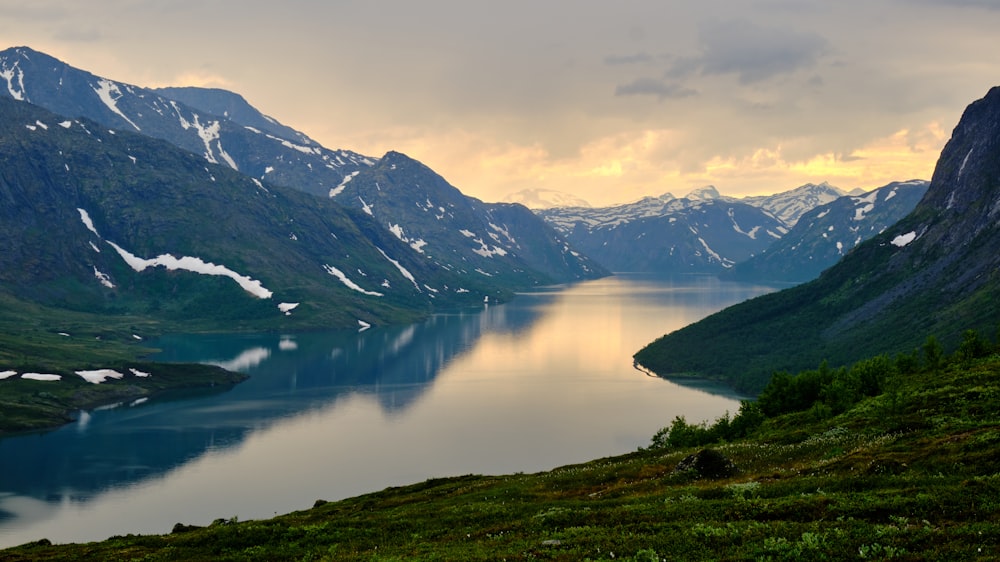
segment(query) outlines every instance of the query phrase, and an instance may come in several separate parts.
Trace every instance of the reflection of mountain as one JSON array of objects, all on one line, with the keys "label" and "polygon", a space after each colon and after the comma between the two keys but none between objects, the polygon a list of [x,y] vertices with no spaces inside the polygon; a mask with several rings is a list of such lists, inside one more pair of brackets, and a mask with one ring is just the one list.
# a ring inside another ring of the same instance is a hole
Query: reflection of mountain
[{"label": "reflection of mountain", "polygon": [[49,433],[0,439],[0,515],[14,511],[10,497],[25,496],[52,503],[87,500],[98,493],[166,473],[207,453],[238,445],[259,429],[264,429],[279,421],[321,408],[333,408],[339,400],[357,394],[372,396],[383,411],[396,415],[415,403],[449,362],[471,348],[486,331],[520,331],[538,319],[538,308],[495,306],[483,311],[434,316],[422,323],[355,333],[342,331],[284,335],[210,335],[166,337],[157,344],[167,350],[156,359],[170,361],[200,361],[244,367],[251,378],[228,392],[187,401],[182,395],[86,414],[76,423]]}]

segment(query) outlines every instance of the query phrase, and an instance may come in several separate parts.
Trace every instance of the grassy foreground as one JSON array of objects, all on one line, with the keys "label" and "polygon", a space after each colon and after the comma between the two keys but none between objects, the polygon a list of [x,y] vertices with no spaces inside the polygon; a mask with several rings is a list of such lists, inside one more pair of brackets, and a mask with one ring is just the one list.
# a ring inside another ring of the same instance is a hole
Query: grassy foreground
[{"label": "grassy foreground", "polygon": [[205,528],[178,526],[165,536],[119,536],[91,544],[51,545],[45,541],[0,551],[0,561],[92,560],[587,560],[996,560],[1000,556],[1000,358],[992,348],[986,356],[953,360],[885,380],[882,394],[862,398],[839,415],[819,406],[766,419],[747,437],[708,446],[734,462],[738,472],[721,478],[700,477],[695,470],[675,471],[680,460],[704,447],[676,447],[661,439],[661,446],[542,473],[445,478],[330,503],[319,501],[312,509],[258,521],[219,520]]}]

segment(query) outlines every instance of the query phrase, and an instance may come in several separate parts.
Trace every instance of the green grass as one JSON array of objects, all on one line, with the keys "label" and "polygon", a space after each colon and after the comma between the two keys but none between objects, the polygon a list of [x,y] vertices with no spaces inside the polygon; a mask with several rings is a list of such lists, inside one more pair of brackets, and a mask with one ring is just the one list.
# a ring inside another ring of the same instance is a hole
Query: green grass
[{"label": "green grass", "polygon": [[[710,445],[733,461],[740,470],[735,476],[714,480],[674,470],[679,461],[699,448],[650,447],[630,454],[533,474],[443,478],[330,503],[318,501],[314,508],[260,521],[219,520],[205,529],[179,525],[172,534],[161,536],[121,536],[95,543],[75,545],[32,544],[0,551],[0,560],[106,560],[552,560],[988,560],[1000,558],[1000,462],[1000,356],[994,354],[977,359],[954,357],[946,366],[893,376],[878,396],[864,397],[837,416],[817,407],[767,419],[749,437]],[[226,518],[225,506],[219,506],[219,516]]]},{"label": "green grass", "polygon": [[[32,372],[62,375],[62,381],[44,381],[25,380],[16,377],[0,380],[0,435],[51,428],[69,422],[78,410],[145,397],[158,393],[183,388],[225,389],[245,379],[244,375],[229,372],[215,366],[154,363],[142,359],[154,351],[134,336],[145,339],[159,334],[169,326],[138,317],[122,316],[100,316],[42,307],[12,298],[0,292],[0,371],[13,370],[19,373]],[[125,378],[94,385],[76,375],[74,371],[110,368],[125,374]],[[130,367],[154,375],[146,378],[133,376]]]}]

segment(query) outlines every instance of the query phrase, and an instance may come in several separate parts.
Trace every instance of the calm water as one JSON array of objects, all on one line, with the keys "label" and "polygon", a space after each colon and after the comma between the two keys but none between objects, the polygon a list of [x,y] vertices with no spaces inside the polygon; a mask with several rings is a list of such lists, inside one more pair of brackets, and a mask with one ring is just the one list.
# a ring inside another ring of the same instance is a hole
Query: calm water
[{"label": "calm water", "polygon": [[434,316],[424,323],[365,331],[277,335],[170,336],[158,342],[162,360],[211,362],[250,374],[251,379],[227,392],[162,398],[82,413],[77,422],[48,433],[0,439],[0,548],[46,537],[55,542],[86,542],[122,533],[168,533],[175,523],[206,524],[219,517],[253,519],[310,507],[316,499],[334,500],[441,476],[480,473],[532,472],[635,450],[678,414],[696,422],[736,411],[739,397],[720,388],[685,386],[647,376],[632,368],[631,355],[649,341],[728,305],[770,291],[764,287],[721,282],[709,277],[670,281],[638,276],[620,276],[565,288],[540,290],[478,312]]}]

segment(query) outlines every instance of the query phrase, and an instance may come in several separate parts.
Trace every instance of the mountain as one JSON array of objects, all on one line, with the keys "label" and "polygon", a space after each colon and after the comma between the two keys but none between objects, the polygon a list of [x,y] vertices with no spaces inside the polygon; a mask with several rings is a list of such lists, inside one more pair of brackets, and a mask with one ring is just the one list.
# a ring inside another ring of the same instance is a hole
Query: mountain
[{"label": "mountain", "polygon": [[[372,185],[366,178],[379,177],[389,169],[386,165],[376,168],[377,160],[344,150],[327,150],[305,135],[275,121],[250,105],[241,95],[223,90],[199,88],[164,88],[152,90],[116,82],[73,68],[45,54],[21,46],[0,52],[0,75],[7,83],[6,94],[11,98],[40,105],[58,114],[91,119],[115,130],[130,131],[160,139],[254,178],[326,198],[340,194],[352,180],[357,180],[351,192],[357,191],[357,186]],[[502,251],[515,251],[518,256],[483,261],[473,252],[469,258],[488,270],[498,262],[508,262],[507,276],[478,283],[452,281],[448,285],[494,294],[544,283],[558,283],[604,275],[607,271],[566,248],[566,242],[546,229],[542,221],[527,211],[487,205],[466,196],[449,186],[448,201],[480,217],[442,229],[449,221],[428,224],[421,238],[435,241],[435,249],[463,248],[468,256],[470,243],[496,257],[489,234],[478,226],[500,223],[485,214],[504,215],[521,230],[504,234],[519,237],[511,247],[497,241]],[[406,169],[419,169],[429,179],[399,185],[395,202],[419,203],[440,198],[434,189],[445,181],[422,165]],[[424,217],[416,206],[379,205],[379,223],[383,230],[379,239],[396,232],[392,225],[407,225],[410,235]],[[435,264],[478,276],[474,268],[464,267],[466,263],[451,263],[448,257],[439,252]],[[367,208],[354,197],[341,197],[336,200],[363,211]],[[481,241],[469,240],[460,232],[467,228],[481,233]],[[407,210],[403,213],[385,213],[388,209]],[[367,199],[375,203],[377,196],[368,194]],[[417,287],[419,293],[429,289]]]},{"label": "mountain", "polygon": [[564,235],[571,245],[613,271],[630,271],[688,273],[718,273],[764,250],[786,231],[784,224],[760,208],[720,196],[713,186],[697,190],[680,200],[668,193],[655,197],[647,197],[633,203],[614,207],[589,209],[576,207],[541,210],[536,212]]},{"label": "mountain", "polygon": [[806,184],[792,190],[767,196],[754,196],[740,199],[740,201],[762,208],[778,218],[790,228],[794,226],[802,215],[818,206],[831,202],[846,194],[843,191],[825,182],[818,184]]},{"label": "mountain", "polygon": [[175,100],[209,114],[223,117],[247,128],[255,129],[281,138],[290,140],[301,146],[319,145],[304,134],[280,123],[274,119],[262,113],[250,104],[240,94],[217,88],[183,87],[164,87],[153,90],[168,99]]},{"label": "mountain", "polygon": [[464,195],[429,167],[398,152],[388,152],[373,166],[352,177],[332,193],[336,202],[366,213],[432,263],[453,272],[515,285],[546,284],[594,278],[609,274],[603,267],[572,249],[560,235],[524,206],[510,203],[489,204]]},{"label": "mountain", "polygon": [[560,207],[590,207],[591,205],[586,201],[572,194],[553,190],[543,189],[527,189],[506,195],[502,201],[509,203],[519,203],[531,209],[546,209]]},{"label": "mountain", "polygon": [[913,180],[905,182],[894,182],[859,196],[844,196],[810,210],[802,215],[788,233],[762,253],[736,265],[722,275],[726,278],[743,281],[801,283],[815,278],[825,269],[834,264],[855,246],[890,227],[911,212],[927,190],[929,182],[922,180]]},{"label": "mountain", "polygon": [[465,275],[436,266],[366,215],[299,191],[261,182],[162,141],[127,131],[115,131],[88,120],[61,117],[32,104],[0,97],[0,232],[7,249],[0,254],[0,290],[19,299],[58,308],[118,315],[149,317],[215,329],[317,327],[344,327],[412,320],[437,306],[467,306],[481,303],[485,295],[508,294],[509,287],[482,276]]},{"label": "mountain", "polygon": [[930,333],[946,347],[956,345],[966,329],[995,334],[1000,310],[1000,196],[1000,88],[994,88],[966,109],[937,163],[929,188],[912,213],[896,224],[858,246],[814,281],[736,305],[651,343],[636,354],[636,361],[657,374],[690,373],[723,378],[747,390],[760,390],[775,370],[795,371],[814,367],[824,360],[838,366],[868,355],[914,352]]},{"label": "mountain", "polygon": [[168,141],[177,146],[203,156],[209,162],[222,164],[255,178],[318,195],[325,195],[351,174],[374,164],[375,160],[348,150],[327,150],[304,135],[279,124],[259,113],[237,95],[219,90],[180,88],[152,90],[107,79],[70,66],[46,54],[23,46],[0,51],[0,95],[38,105],[58,114],[73,118],[87,118],[108,128],[135,132]]}]

